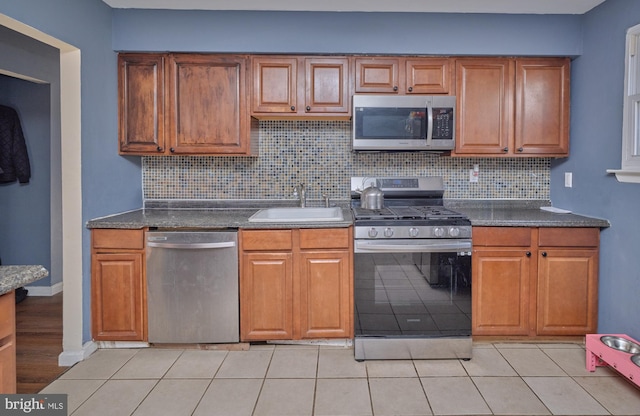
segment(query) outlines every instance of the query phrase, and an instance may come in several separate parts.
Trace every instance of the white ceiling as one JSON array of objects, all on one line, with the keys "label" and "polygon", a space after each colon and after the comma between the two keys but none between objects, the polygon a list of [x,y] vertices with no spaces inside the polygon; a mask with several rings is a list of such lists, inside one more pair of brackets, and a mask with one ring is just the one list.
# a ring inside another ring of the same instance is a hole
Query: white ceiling
[{"label": "white ceiling", "polygon": [[584,14],[606,0],[102,0],[113,8],[162,9],[205,10],[253,10],[292,11],[346,11],[381,12],[432,12],[455,13],[497,13],[520,14]]}]

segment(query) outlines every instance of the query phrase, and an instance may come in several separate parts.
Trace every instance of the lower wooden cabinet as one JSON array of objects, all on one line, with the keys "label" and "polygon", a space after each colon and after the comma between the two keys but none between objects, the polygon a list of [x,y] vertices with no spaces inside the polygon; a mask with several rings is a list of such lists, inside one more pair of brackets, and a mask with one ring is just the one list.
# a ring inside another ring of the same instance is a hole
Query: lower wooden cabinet
[{"label": "lower wooden cabinet", "polygon": [[16,371],[16,353],[15,330],[15,293],[13,290],[3,295],[0,295],[0,394],[15,394],[17,386]]},{"label": "lower wooden cabinet", "polygon": [[576,336],[597,331],[597,307],[599,228],[535,228],[513,227],[473,227],[473,291],[472,322],[474,335],[501,336]]},{"label": "lower wooden cabinet", "polygon": [[315,338],[349,338],[353,336],[352,271],[352,228],[331,229],[240,230],[241,256],[240,279],[241,341],[306,339]]},{"label": "lower wooden cabinet", "polygon": [[92,336],[95,341],[147,341],[146,306],[146,286],[144,270],[145,266],[144,241],[144,230],[125,230],[93,229],[92,234],[92,281],[91,294],[92,316]]}]

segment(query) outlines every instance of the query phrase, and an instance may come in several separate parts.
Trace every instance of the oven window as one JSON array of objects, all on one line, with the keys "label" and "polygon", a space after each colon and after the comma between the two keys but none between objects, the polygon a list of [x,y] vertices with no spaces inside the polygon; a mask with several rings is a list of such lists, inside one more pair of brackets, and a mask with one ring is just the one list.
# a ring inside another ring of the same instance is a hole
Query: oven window
[{"label": "oven window", "polygon": [[426,139],[426,109],[410,108],[356,108],[355,125],[356,138],[361,139]]},{"label": "oven window", "polygon": [[356,336],[444,336],[471,335],[471,256],[459,256],[455,253],[378,253],[374,254],[356,253],[354,257],[355,261],[355,328]]}]

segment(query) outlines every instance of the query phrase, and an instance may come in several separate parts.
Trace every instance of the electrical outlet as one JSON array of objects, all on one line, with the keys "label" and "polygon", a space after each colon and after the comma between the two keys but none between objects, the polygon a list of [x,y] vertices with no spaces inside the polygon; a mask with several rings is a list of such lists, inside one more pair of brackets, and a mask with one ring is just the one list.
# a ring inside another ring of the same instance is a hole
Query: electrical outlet
[{"label": "electrical outlet", "polygon": [[472,183],[477,183],[479,179],[479,165],[477,164],[475,164],[472,169],[469,170],[469,182]]},{"label": "electrical outlet", "polygon": [[571,188],[572,186],[572,172],[565,172],[565,187]]}]

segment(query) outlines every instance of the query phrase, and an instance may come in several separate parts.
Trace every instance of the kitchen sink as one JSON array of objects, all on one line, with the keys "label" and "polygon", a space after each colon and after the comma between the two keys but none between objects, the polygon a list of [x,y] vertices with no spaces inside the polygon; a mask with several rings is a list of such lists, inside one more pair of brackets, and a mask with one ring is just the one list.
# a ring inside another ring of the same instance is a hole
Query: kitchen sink
[{"label": "kitchen sink", "polygon": [[297,207],[284,207],[282,208],[271,208],[261,209],[249,218],[249,222],[293,223],[298,222],[323,222],[340,221],[344,220],[342,213],[342,209],[339,207],[324,208],[320,207],[305,208]]}]

